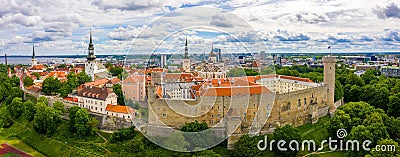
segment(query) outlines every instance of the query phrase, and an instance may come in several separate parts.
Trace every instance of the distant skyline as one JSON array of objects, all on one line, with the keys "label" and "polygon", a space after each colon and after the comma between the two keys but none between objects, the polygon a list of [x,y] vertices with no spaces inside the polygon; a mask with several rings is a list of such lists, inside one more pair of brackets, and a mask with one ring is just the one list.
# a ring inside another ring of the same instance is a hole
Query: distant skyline
[{"label": "distant skyline", "polygon": [[[244,50],[232,48],[232,46],[239,46],[228,35],[235,36],[236,40],[241,41],[254,50],[265,50],[269,52],[327,52],[327,46],[331,45],[336,52],[400,52],[400,1],[390,0],[377,1],[373,0],[302,0],[290,1],[270,0],[266,1],[260,0],[229,1],[229,0],[214,1],[180,0],[171,2],[167,1],[151,0],[96,0],[68,1],[34,0],[28,1],[10,0],[0,1],[2,8],[0,12],[0,55],[19,55],[28,56],[32,54],[32,44],[35,43],[35,51],[38,56],[53,55],[86,55],[89,38],[89,29],[92,29],[96,55],[103,55],[126,54],[132,43],[134,48],[129,53],[147,53],[155,47],[159,38],[167,35],[180,28],[194,26],[206,26],[229,31],[229,35],[216,31],[196,28],[183,31],[173,36],[159,47],[159,52],[168,51],[183,53],[183,39],[187,34],[189,45],[189,53],[208,53],[213,42],[215,47],[220,47],[232,52]],[[131,41],[143,30],[146,30],[133,42]],[[198,8],[214,8],[206,12]],[[261,46],[265,43],[266,49]],[[254,30],[249,31],[249,27]]]}]

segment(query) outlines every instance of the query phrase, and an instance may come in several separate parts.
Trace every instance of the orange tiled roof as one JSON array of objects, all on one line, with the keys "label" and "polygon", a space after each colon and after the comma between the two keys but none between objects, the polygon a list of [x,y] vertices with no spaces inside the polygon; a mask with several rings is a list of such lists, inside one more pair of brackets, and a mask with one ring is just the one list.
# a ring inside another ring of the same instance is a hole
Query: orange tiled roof
[{"label": "orange tiled roof", "polygon": [[145,82],[146,80],[144,75],[132,75],[128,76],[125,80],[124,78],[123,82],[125,84],[129,82],[132,83]]},{"label": "orange tiled roof", "polygon": [[209,88],[200,92],[201,95],[204,96],[225,96],[244,95],[248,95],[270,93],[270,90],[268,89],[264,86],[239,86],[237,87],[219,87]]},{"label": "orange tiled roof", "polygon": [[66,77],[67,75],[68,74],[64,71],[52,71],[48,74],[49,78],[51,76],[62,77]]},{"label": "orange tiled roof", "polygon": [[33,85],[27,88],[28,90],[33,92],[38,93],[41,91],[41,88],[38,86]]},{"label": "orange tiled roof", "polygon": [[39,72],[40,77],[41,76],[45,76],[48,75],[48,72]]},{"label": "orange tiled roof", "polygon": [[117,112],[117,113],[132,114],[136,112],[136,110],[128,106],[116,105],[108,104],[106,108],[106,111]]},{"label": "orange tiled roof", "polygon": [[39,64],[37,65],[35,65],[30,68],[32,70],[43,70],[47,68],[43,65]]},{"label": "orange tiled roof", "polygon": [[87,86],[97,86],[105,84],[107,81],[108,83],[108,79],[106,78],[105,78],[91,82],[88,82],[83,85]]}]

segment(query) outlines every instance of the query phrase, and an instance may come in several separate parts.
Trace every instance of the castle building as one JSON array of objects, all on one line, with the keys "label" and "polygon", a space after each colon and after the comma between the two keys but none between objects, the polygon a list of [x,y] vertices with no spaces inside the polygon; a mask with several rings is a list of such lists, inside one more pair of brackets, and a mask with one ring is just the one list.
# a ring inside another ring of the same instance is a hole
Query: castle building
[{"label": "castle building", "polygon": [[92,33],[90,30],[90,40],[88,49],[88,53],[87,60],[85,63],[85,70],[86,74],[90,76],[92,79],[92,81],[98,80],[103,78],[107,78],[111,77],[104,65],[100,62],[97,61],[94,52],[94,46],[92,40]]},{"label": "castle building", "polygon": [[185,47],[185,51],[182,63],[183,71],[186,72],[190,72],[191,70],[191,65],[189,56],[188,51],[188,45],[187,36],[186,38]]},{"label": "castle building", "polygon": [[[295,126],[318,122],[319,118],[333,113],[336,109],[334,103],[335,73],[335,65],[336,59],[332,56],[327,56],[323,58],[324,66],[324,83],[315,83],[309,79],[290,76],[272,74],[268,75],[226,78],[212,78],[201,81],[196,81],[192,87],[193,93],[195,93],[195,99],[189,100],[172,100],[156,96],[165,78],[162,73],[152,73],[152,82],[148,89],[149,114],[148,119],[149,124],[147,130],[147,135],[160,135],[165,132],[163,125],[174,128],[180,128],[186,123],[197,121],[206,123],[211,127],[217,127],[229,134],[228,141],[228,148],[232,149],[234,143],[240,139],[240,137],[246,134],[265,134],[272,133],[277,127],[281,127],[289,124]],[[192,80],[188,78],[184,80]]]}]

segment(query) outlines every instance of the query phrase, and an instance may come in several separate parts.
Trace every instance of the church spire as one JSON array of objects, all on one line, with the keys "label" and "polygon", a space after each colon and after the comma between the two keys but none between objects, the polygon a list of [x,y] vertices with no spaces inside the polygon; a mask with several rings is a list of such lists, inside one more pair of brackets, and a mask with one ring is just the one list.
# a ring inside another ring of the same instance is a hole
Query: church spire
[{"label": "church spire", "polygon": [[184,58],[182,59],[189,59],[188,50],[188,44],[187,37],[186,35],[185,49]]},{"label": "church spire", "polygon": [[32,53],[32,59],[35,59],[35,52],[34,45],[33,43],[32,49],[33,51],[32,50],[33,55]]},{"label": "church spire", "polygon": [[96,58],[96,56],[94,54],[94,46],[92,40],[92,32],[90,28],[90,40],[88,49],[88,53],[87,60],[95,60]]},{"label": "church spire", "polygon": [[210,55],[209,57],[216,57],[216,54],[214,53],[213,42],[212,45]]}]

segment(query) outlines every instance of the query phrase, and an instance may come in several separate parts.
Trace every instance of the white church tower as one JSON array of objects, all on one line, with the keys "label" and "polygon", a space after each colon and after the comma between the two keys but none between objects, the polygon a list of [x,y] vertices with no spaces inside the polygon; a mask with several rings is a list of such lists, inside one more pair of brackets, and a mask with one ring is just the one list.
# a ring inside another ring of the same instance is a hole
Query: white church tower
[{"label": "white church tower", "polygon": [[188,53],[187,37],[186,36],[185,51],[183,60],[182,65],[184,72],[190,72],[190,68],[191,70],[190,65],[191,67],[190,59]]},{"label": "white church tower", "polygon": [[85,64],[85,70],[86,74],[90,76],[92,79],[93,82],[95,79],[95,75],[97,72],[98,68],[97,64],[96,57],[94,54],[94,46],[92,42],[92,33],[90,29],[90,41],[88,49],[88,53],[87,60]]}]

